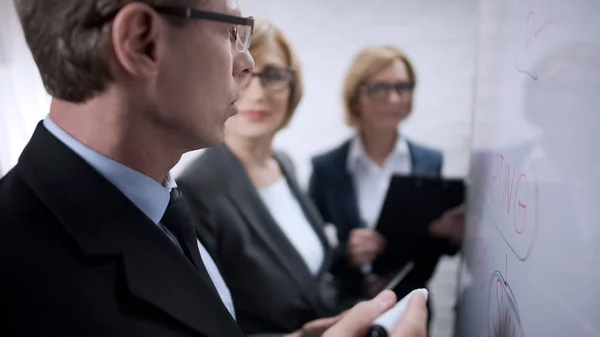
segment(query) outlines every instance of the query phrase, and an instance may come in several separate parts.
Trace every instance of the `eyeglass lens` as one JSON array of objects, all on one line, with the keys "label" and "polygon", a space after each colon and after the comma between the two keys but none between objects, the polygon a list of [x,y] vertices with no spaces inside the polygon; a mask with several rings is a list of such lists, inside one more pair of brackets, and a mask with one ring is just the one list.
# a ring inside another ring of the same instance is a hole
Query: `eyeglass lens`
[{"label": "eyeglass lens", "polygon": [[263,88],[273,91],[282,90],[289,86],[293,82],[294,78],[294,73],[292,69],[286,68],[270,65],[266,65],[261,72],[250,74],[244,79],[244,86],[249,85],[252,78],[254,77],[258,77]]},{"label": "eyeglass lens", "polygon": [[236,49],[241,52],[246,52],[250,46],[252,34],[252,26],[244,25],[237,25],[236,29],[237,33],[236,42]]},{"label": "eyeglass lens", "polygon": [[372,97],[381,99],[389,97],[390,93],[394,91],[400,96],[404,96],[412,92],[413,88],[413,84],[409,82],[399,82],[395,83],[381,82],[377,82],[379,83],[374,83],[367,86],[368,92]]}]

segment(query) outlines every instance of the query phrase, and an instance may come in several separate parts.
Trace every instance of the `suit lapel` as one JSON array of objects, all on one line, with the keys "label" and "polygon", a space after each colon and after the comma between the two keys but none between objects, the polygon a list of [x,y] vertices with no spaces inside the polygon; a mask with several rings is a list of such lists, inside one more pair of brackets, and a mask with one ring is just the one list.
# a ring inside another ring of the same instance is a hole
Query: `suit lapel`
[{"label": "suit lapel", "polygon": [[[211,212],[209,212],[207,205],[203,203],[200,199],[196,198],[193,203],[193,207],[189,207],[190,196],[193,196],[193,193],[188,194],[187,191],[182,191],[185,198],[187,195],[186,202],[188,204],[188,208],[193,219],[197,238],[208,252],[220,271],[224,270],[223,269],[217,256],[217,252],[218,248],[216,240],[216,235],[213,231],[216,226],[215,221]],[[183,188],[179,186],[180,192]]]},{"label": "suit lapel", "polygon": [[333,200],[331,202],[335,203],[335,208],[342,217],[339,223],[348,226],[348,231],[355,228],[359,228],[364,226],[361,219],[359,212],[357,200],[357,196],[353,179],[347,168],[347,159],[350,147],[350,140],[342,146],[335,159],[335,165],[331,168],[333,171],[330,178],[333,180],[332,186],[336,187]]},{"label": "suit lapel", "polygon": [[187,260],[158,228],[118,190],[101,176],[84,161],[48,132],[40,123],[20,159],[20,168],[26,182],[38,196],[77,243],[86,257],[108,256],[121,256],[126,287],[130,294],[155,307],[197,332],[209,336],[242,336],[241,331],[209,283]]},{"label": "suit lapel", "polygon": [[[223,269],[217,254],[218,248],[217,243],[215,240],[216,235],[213,233],[211,233],[211,229],[214,228],[214,219],[210,216],[208,212],[203,211],[203,215],[195,217],[196,223],[196,232],[198,240],[200,241],[211,257],[216,266],[221,274]],[[197,202],[194,207],[197,209],[200,207],[205,207],[204,205],[200,206]],[[211,224],[204,224],[201,222],[211,222]]]},{"label": "suit lapel", "polygon": [[242,214],[252,229],[260,238],[266,248],[270,250],[273,256],[290,277],[298,286],[311,302],[312,287],[314,281],[304,261],[272,218],[260,199],[247,191],[242,192],[238,192],[230,194],[231,201]]},{"label": "suit lapel", "polygon": [[228,198],[244,217],[251,229],[258,236],[280,266],[297,285],[301,292],[309,302],[314,304],[314,297],[316,282],[304,261],[275,221],[262,201],[243,166],[229,149],[224,144],[214,149],[220,160],[219,167],[229,177],[230,183]]},{"label": "suit lapel", "polygon": [[157,229],[154,234],[149,231],[144,231],[145,237],[140,234],[142,228],[128,227],[132,234],[137,233],[137,236],[124,235],[131,239],[123,244],[123,255],[125,276],[127,280],[127,286],[131,294],[153,305],[197,331],[212,336],[240,336],[240,332],[235,322],[223,304],[207,273],[199,273],[173,246]]},{"label": "suit lapel", "polygon": [[410,141],[408,141],[408,145],[410,153],[411,159],[412,170],[411,174],[414,175],[421,176],[438,175],[437,169],[433,166],[430,159],[422,149],[417,145]]}]

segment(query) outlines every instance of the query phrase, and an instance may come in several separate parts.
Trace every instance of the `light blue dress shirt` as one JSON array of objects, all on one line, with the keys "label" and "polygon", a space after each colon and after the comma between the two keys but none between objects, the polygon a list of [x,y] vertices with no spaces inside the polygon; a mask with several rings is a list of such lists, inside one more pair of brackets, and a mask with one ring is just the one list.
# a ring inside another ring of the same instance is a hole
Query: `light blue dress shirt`
[{"label": "light blue dress shirt", "polygon": [[[167,233],[169,237],[175,244],[179,245],[175,236],[160,223],[170,200],[170,191],[177,186],[174,179],[169,174],[162,185],[149,177],[117,162],[99,153],[85,145],[60,128],[48,115],[43,122],[45,128],[53,135],[78,155],[118,189],[153,222],[163,231]],[[198,248],[208,273],[212,280],[224,304],[235,320],[235,312],[230,291],[211,256],[198,239]]]}]

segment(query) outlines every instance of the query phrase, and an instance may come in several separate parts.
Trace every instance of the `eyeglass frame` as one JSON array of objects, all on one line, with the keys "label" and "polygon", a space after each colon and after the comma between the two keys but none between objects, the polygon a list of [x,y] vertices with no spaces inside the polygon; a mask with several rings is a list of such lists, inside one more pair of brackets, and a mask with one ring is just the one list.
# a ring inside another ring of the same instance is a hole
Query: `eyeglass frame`
[{"label": "eyeglass frame", "polygon": [[[382,100],[389,99],[391,92],[395,92],[399,97],[404,98],[414,92],[415,85],[411,82],[399,81],[395,83],[383,82],[369,83],[371,84],[363,83],[358,87],[365,90],[368,96],[373,99],[378,100]],[[371,90],[373,86],[379,84],[391,84],[392,89],[388,91],[386,97],[378,97],[374,96]],[[400,91],[393,87],[401,83],[407,85],[404,91]]]},{"label": "eyeglass frame", "polygon": [[[239,52],[244,52],[248,51],[252,38],[254,27],[254,19],[252,16],[244,17],[209,11],[199,10],[187,7],[167,6],[154,6],[153,8],[158,12],[164,14],[179,16],[186,19],[192,19],[207,20],[238,25],[249,26],[250,28],[250,34],[249,39],[243,50],[237,48]],[[239,33],[236,27],[236,43],[239,39]]]},{"label": "eyeglass frame", "polygon": [[263,82],[262,74],[264,73],[264,70],[260,72],[253,72],[247,75],[248,77],[247,82],[241,87],[245,89],[251,84],[253,77],[258,77],[260,83],[262,88],[272,92],[277,92],[286,89],[286,87],[292,88],[296,81],[296,71],[290,67],[276,67],[287,72],[290,76],[287,85],[279,89],[270,89],[265,86]]},{"label": "eyeglass frame", "polygon": [[[244,17],[209,11],[194,9],[189,7],[167,6],[151,6],[158,13],[176,16],[186,19],[193,19],[206,20],[239,25],[250,26],[251,28],[249,40],[243,51],[238,49],[238,51],[243,52],[247,51],[251,43],[254,26],[254,17],[250,16],[248,17]],[[87,25],[92,26],[102,25],[111,20],[117,15],[120,10],[119,9],[104,17],[97,20],[94,20]],[[236,28],[236,42],[239,37]]]}]

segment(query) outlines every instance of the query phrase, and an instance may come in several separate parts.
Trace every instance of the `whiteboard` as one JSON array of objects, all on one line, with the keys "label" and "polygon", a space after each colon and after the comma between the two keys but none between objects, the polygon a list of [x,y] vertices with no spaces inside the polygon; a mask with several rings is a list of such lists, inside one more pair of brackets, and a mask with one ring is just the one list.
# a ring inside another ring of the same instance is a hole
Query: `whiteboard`
[{"label": "whiteboard", "polygon": [[468,211],[461,271],[456,336],[547,337],[600,336],[600,0],[481,0],[480,15],[470,173],[468,179]]}]

